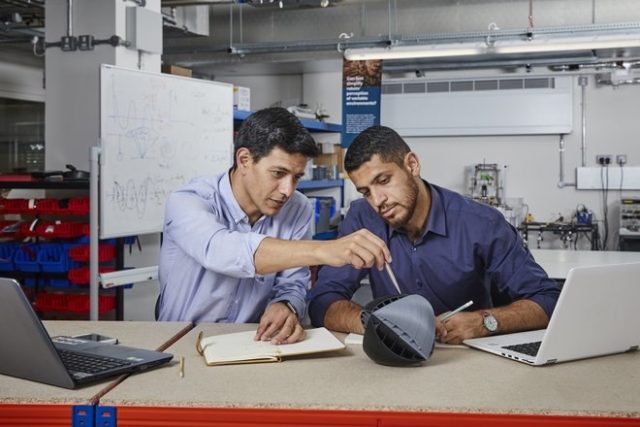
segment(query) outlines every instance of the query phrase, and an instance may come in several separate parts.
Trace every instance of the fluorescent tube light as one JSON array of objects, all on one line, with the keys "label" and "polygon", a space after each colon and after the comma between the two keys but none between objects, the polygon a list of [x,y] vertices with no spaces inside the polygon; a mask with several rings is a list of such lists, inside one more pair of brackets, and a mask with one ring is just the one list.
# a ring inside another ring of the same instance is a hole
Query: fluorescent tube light
[{"label": "fluorescent tube light", "polygon": [[346,49],[343,56],[348,60],[432,58],[459,57],[485,55],[499,55],[537,53],[564,52],[605,49],[618,49],[640,47],[640,34],[625,34],[623,35],[608,35],[566,38],[535,38],[529,41],[517,40],[497,40],[490,46],[483,42],[463,43],[449,43],[414,45],[410,46],[404,45],[385,48],[374,48]]},{"label": "fluorescent tube light", "polygon": [[457,44],[438,44],[426,45],[404,46],[396,46],[385,48],[372,48],[346,49],[344,53],[345,60],[392,59],[431,58],[446,57],[471,56],[483,54],[485,46],[479,43],[469,44],[455,43]]},{"label": "fluorescent tube light", "polygon": [[582,38],[534,40],[527,42],[508,42],[496,43],[493,50],[497,54],[536,53],[573,51],[608,49],[620,49],[625,48],[640,47],[640,35],[633,38],[626,35],[622,37],[608,36],[596,36],[588,38]]}]

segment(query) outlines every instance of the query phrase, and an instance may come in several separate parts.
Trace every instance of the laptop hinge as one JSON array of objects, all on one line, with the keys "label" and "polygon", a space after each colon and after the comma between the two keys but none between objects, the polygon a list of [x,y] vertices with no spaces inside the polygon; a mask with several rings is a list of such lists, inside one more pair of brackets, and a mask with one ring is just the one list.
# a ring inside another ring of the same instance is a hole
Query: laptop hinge
[{"label": "laptop hinge", "polygon": [[557,363],[557,359],[550,359],[544,364],[553,364]]}]

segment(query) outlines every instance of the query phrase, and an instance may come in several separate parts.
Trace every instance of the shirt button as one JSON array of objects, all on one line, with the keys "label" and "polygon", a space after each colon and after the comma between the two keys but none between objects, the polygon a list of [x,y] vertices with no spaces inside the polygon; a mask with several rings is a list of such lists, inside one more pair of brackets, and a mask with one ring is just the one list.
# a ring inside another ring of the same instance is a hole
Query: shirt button
[{"label": "shirt button", "polygon": [[415,247],[413,247],[413,251],[416,252],[417,250],[417,248]]}]

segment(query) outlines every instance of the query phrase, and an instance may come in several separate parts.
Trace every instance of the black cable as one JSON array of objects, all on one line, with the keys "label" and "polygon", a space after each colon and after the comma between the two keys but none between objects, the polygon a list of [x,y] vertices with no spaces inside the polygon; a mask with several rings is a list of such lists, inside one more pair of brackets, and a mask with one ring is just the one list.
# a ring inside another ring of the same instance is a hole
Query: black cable
[{"label": "black cable", "polygon": [[608,246],[609,229],[608,222],[608,202],[609,180],[609,169],[607,164],[605,167],[606,175],[604,197],[604,216],[603,220],[604,228],[604,235],[603,239],[604,243],[603,246],[603,250],[607,250]]},{"label": "black cable", "polygon": [[[602,250],[607,250],[608,228],[608,209],[607,205],[608,195],[608,169],[606,165],[602,163],[601,168],[601,175],[602,199],[603,207],[602,205],[603,217],[603,229],[604,227],[602,238]],[[606,181],[605,178],[605,167],[606,169]]]}]

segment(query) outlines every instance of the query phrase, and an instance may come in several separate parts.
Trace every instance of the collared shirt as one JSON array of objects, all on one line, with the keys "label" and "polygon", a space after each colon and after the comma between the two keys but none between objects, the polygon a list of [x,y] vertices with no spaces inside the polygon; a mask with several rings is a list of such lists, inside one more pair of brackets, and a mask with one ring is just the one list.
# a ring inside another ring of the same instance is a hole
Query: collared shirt
[{"label": "collared shirt", "polygon": [[292,268],[279,273],[263,275],[255,274],[254,255],[263,238],[270,237],[289,240],[311,239],[310,225],[312,210],[308,199],[296,191],[275,216],[262,216],[253,226],[233,195],[228,171],[215,177],[199,178],[170,195],[167,201],[159,268],[159,278],[161,289],[159,320],[228,323],[258,322],[268,304],[276,301],[287,300],[295,307],[300,317],[305,315],[305,298],[310,276],[309,268]]},{"label": "collared shirt", "polygon": [[[391,252],[393,269],[402,293],[422,295],[430,302],[436,315],[456,308],[469,300],[475,301],[469,310],[477,310],[505,304],[520,299],[529,299],[539,304],[550,317],[559,294],[559,289],[542,268],[536,263],[517,232],[496,209],[474,201],[454,192],[425,182],[431,192],[431,205],[426,227],[415,243],[404,234],[390,227],[363,198],[354,201],[341,225],[340,235],[345,235],[364,227],[384,240]],[[368,274],[374,298],[398,294],[384,269],[380,271],[376,268],[359,270],[349,266],[337,268],[326,266],[320,270],[317,282],[308,295],[310,315],[313,325],[323,325],[326,311],[334,301],[351,298],[364,278]]]}]

